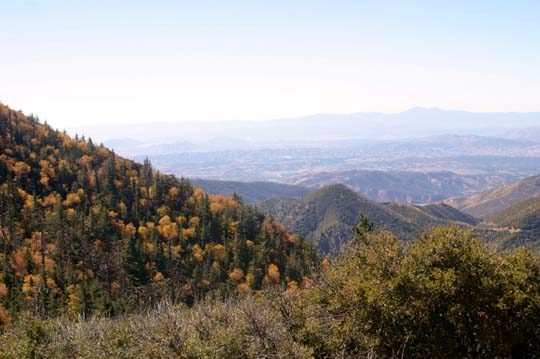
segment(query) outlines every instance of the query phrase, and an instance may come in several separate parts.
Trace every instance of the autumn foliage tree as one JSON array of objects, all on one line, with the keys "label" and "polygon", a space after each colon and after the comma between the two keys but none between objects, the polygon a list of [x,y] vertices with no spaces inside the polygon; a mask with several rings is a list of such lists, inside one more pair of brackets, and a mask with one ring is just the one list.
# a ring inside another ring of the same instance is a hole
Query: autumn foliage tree
[{"label": "autumn foliage tree", "polygon": [[74,315],[98,312],[113,314],[124,312],[165,299],[190,303],[209,292],[230,293],[257,290],[265,286],[294,281],[302,283],[316,257],[310,246],[290,235],[255,210],[230,197],[208,195],[185,180],[162,174],[152,168],[148,159],[141,164],[122,158],[101,145],[95,145],[91,139],[73,138],[30,117],[0,104],[0,323],[7,324],[13,315],[25,310],[43,316],[67,313]]}]

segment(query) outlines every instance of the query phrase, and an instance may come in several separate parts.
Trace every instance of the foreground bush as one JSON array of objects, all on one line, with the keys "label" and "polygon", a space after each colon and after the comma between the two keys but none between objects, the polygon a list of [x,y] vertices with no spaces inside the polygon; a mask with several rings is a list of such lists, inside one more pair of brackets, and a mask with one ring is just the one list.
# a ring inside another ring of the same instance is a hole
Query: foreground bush
[{"label": "foreground bush", "polygon": [[330,334],[317,341],[319,356],[340,356],[344,357],[367,356],[416,358],[540,358],[540,259],[525,250],[512,253],[492,253],[469,232],[455,228],[436,229],[431,235],[423,236],[406,248],[389,233],[360,235],[351,251],[337,259],[322,276],[319,286],[308,293],[308,299],[319,308],[319,315],[328,318],[326,326],[331,326]]},{"label": "foreground bush", "polygon": [[71,321],[64,319],[41,321],[34,318],[17,318],[0,338],[0,358],[423,358],[540,358],[540,258],[528,252],[498,253],[490,251],[469,232],[455,228],[437,229],[407,246],[388,233],[372,234],[358,228],[358,238],[347,253],[324,263],[325,268],[312,288],[300,290],[291,287],[280,294],[262,293],[224,301],[203,301],[191,307],[164,305],[146,313],[111,319],[95,317],[85,320]]},{"label": "foreground bush", "polygon": [[0,358],[310,358],[311,350],[290,337],[278,313],[268,306],[266,302],[251,297],[234,302],[199,303],[191,309],[165,304],[148,313],[113,319],[95,317],[88,320],[71,321],[59,319],[41,322],[28,318],[13,327],[0,338]]}]

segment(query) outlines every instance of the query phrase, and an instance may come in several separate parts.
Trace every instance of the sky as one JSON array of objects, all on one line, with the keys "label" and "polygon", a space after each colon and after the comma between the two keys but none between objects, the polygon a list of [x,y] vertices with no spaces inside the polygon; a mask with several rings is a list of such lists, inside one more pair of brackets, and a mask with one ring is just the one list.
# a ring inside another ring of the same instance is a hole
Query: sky
[{"label": "sky", "polygon": [[124,123],[249,120],[295,117],[319,113],[398,112],[417,106],[476,111],[540,111],[540,1],[436,1],[254,0],[130,1],[114,0],[0,0],[0,101],[13,108],[36,114],[57,128]]}]

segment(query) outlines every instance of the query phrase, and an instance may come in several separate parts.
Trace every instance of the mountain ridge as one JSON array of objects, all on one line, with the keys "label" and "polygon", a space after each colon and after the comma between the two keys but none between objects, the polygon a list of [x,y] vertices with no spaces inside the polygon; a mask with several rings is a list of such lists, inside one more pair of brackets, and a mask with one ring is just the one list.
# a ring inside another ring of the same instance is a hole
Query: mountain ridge
[{"label": "mountain ridge", "polygon": [[[270,199],[261,203],[257,206],[261,211],[275,217],[290,231],[301,235],[314,244],[324,254],[339,252],[354,236],[352,227],[358,225],[360,213],[366,215],[369,220],[374,222],[375,229],[393,231],[400,239],[410,240],[431,227],[442,225],[454,225],[469,226],[477,221],[471,217],[464,214],[460,217],[456,215],[459,211],[442,206],[437,212],[436,208],[441,205],[435,205],[425,208],[400,204],[377,203],[355,192],[343,184],[336,184],[326,186],[299,199],[281,198]],[[451,218],[445,218],[445,211],[452,214]]]},{"label": "mountain ridge", "polygon": [[[270,136],[277,138],[302,139],[308,135],[315,139],[360,138],[415,138],[452,132],[482,135],[502,134],[515,127],[516,120],[523,127],[531,127],[540,126],[540,112],[476,112],[427,108],[413,108],[396,113],[358,112],[343,114],[321,114],[256,121],[182,122],[181,131],[176,123],[168,123],[154,124],[154,134],[144,130],[149,126],[140,123],[135,126],[115,125],[116,130],[105,132],[96,127],[84,129],[70,128],[69,133],[84,132],[103,141],[116,137],[113,133],[117,132],[124,137],[144,138],[181,139],[190,141],[222,136],[229,137],[241,137],[266,140]],[[341,126],[334,126],[337,122]]]},{"label": "mountain ridge", "polygon": [[540,175],[535,175],[487,191],[480,194],[464,198],[453,198],[443,201],[451,206],[478,218],[485,219],[506,208],[512,205],[523,201],[531,197],[540,197]]}]

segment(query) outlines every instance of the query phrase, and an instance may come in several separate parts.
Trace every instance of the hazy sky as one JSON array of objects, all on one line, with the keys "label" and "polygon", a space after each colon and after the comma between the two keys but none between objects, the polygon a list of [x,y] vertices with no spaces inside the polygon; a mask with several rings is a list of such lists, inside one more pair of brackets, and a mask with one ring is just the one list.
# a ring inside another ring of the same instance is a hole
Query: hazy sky
[{"label": "hazy sky", "polygon": [[189,1],[0,0],[0,101],[18,109],[35,113],[57,128],[115,122],[219,120],[252,120],[298,116],[316,113],[341,113],[363,111],[397,112],[415,106],[422,106],[479,111],[540,111],[540,1],[366,1],[318,0],[218,1],[195,0]]}]

